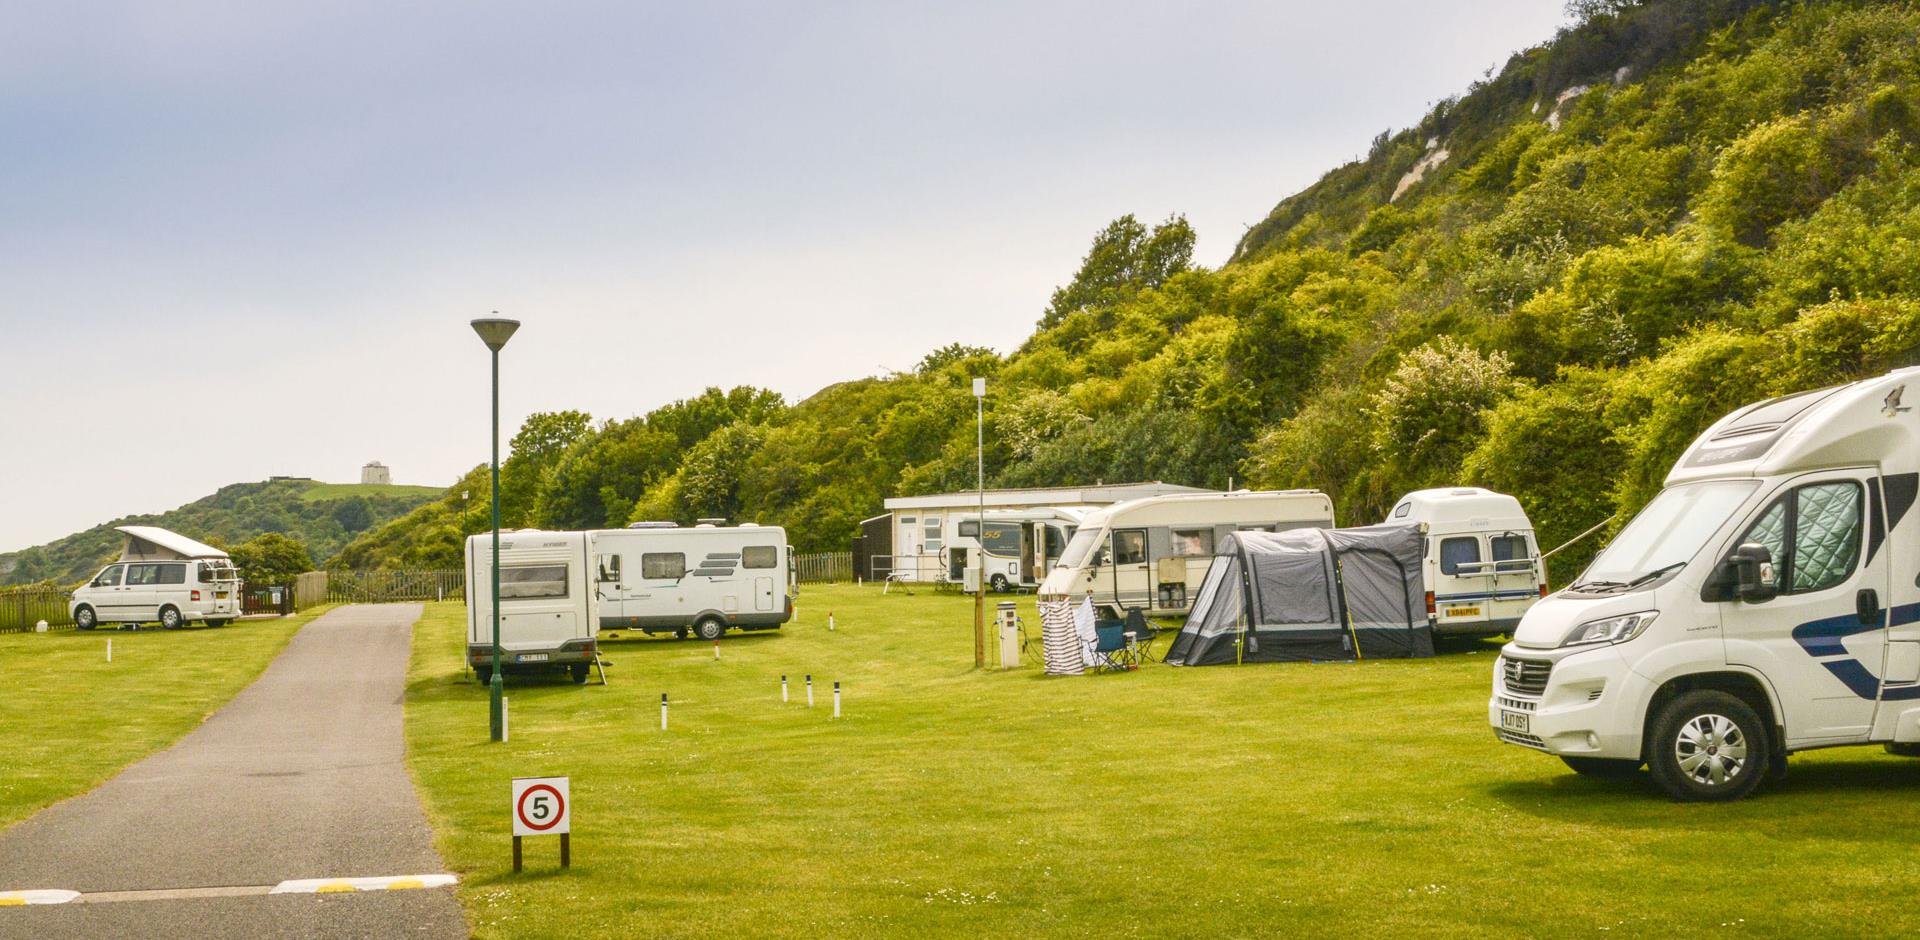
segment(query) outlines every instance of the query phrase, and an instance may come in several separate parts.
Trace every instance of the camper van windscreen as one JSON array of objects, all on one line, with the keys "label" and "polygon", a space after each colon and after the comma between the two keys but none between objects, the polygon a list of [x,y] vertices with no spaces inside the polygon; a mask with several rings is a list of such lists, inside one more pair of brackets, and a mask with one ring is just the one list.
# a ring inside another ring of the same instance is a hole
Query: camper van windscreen
[{"label": "camper van windscreen", "polygon": [[500,597],[504,599],[564,598],[568,596],[569,566],[565,564],[550,565],[502,567],[500,571]]}]

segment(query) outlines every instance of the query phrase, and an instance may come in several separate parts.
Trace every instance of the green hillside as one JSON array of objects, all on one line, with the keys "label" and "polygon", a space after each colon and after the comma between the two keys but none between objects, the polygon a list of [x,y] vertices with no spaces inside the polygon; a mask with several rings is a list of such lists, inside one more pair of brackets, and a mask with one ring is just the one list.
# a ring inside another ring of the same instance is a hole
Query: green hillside
[{"label": "green hillside", "polygon": [[132,524],[157,525],[199,539],[232,548],[264,533],[281,533],[300,541],[316,560],[329,557],[356,535],[379,526],[439,496],[443,490],[431,487],[316,483],[311,480],[279,479],[225,486],[212,495],[164,513],[126,516],[40,546],[0,555],[0,585],[50,581],[65,585],[84,579],[121,551],[123,537],[113,527]]},{"label": "green hillside", "polygon": [[[509,524],[575,526],[713,514],[787,525],[801,549],[837,549],[886,496],[971,486],[974,474],[971,375],[990,377],[986,460],[992,486],[1151,479],[1199,485],[1316,486],[1334,495],[1341,523],[1376,522],[1397,494],[1421,486],[1474,482],[1519,495],[1550,545],[1646,501],[1685,442],[1730,407],[1785,391],[1827,385],[1916,361],[1920,336],[1920,11],[1908,3],[1579,0],[1580,21],[1401,131],[1379,136],[1366,156],[1279,203],[1217,270],[1192,266],[1193,231],[1179,217],[1151,226],[1126,216],[1099,232],[1080,270],[1046,302],[1035,334],[1009,355],[955,345],[929,354],[913,372],[842,383],[791,406],[754,389],[714,390],[638,418],[590,425],[584,415],[537,416],[517,440],[505,487]],[[459,531],[478,520],[443,501],[353,543],[343,553],[362,564],[456,560]],[[1586,559],[1579,549],[1556,558],[1558,579]]]}]

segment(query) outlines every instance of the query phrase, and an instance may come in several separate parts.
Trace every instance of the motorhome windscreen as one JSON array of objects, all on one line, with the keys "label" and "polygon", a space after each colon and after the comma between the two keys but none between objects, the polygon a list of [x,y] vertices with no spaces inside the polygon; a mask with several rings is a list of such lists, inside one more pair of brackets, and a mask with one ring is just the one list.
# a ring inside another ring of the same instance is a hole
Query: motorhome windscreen
[{"label": "motorhome windscreen", "polygon": [[1061,565],[1068,568],[1074,568],[1083,565],[1096,547],[1104,540],[1105,532],[1104,527],[1087,527],[1079,530],[1069,542],[1060,560]]},{"label": "motorhome windscreen", "polygon": [[1662,491],[1620,531],[1581,576],[1580,581],[1624,583],[1656,570],[1690,560],[1755,490],[1757,480],[1722,480],[1672,486]]},{"label": "motorhome windscreen", "polygon": [[500,598],[509,599],[563,598],[568,596],[568,564],[553,565],[503,566],[500,570]]}]

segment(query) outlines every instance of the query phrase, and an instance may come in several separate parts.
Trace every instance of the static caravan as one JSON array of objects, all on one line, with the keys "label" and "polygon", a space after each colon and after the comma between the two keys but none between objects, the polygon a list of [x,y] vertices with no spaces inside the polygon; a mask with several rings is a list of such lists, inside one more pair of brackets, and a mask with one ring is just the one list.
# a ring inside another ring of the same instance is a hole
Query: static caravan
[{"label": "static caravan", "polygon": [[[1199,488],[1156,482],[1037,488],[996,489],[889,498],[883,502],[891,518],[891,536],[885,540],[868,537],[865,550],[870,554],[869,565],[873,578],[961,585],[967,551],[976,546],[972,536],[963,538],[959,532],[960,521],[976,517],[982,512],[1063,508],[1093,510],[1133,499],[1179,493],[1209,493]],[[884,557],[875,556],[876,547],[884,544],[892,554]]]},{"label": "static caravan", "polygon": [[[591,613],[592,586],[587,533],[522,530],[502,532],[499,545],[500,609],[498,620],[502,673],[517,674],[566,671],[577,684],[585,682],[597,654],[597,628]],[[466,546],[466,594],[469,620],[467,659],[484,685],[492,678],[495,619],[492,608],[493,536],[489,533],[469,536]]]},{"label": "static caravan", "polygon": [[754,525],[677,527],[643,523],[630,528],[589,532],[597,580],[597,621],[602,630],[627,629],[649,634],[669,632],[683,638],[691,633],[704,640],[718,640],[728,629],[749,630],[776,629],[791,620],[796,586],[791,554],[783,527]]},{"label": "static caravan", "polygon": [[1646,763],[1656,784],[1677,800],[1736,799],[1784,769],[1788,752],[1832,746],[1882,743],[1897,756],[1920,756],[1920,551],[1920,368],[1906,368],[1880,377],[1754,403],[1721,418],[1694,440],[1665,478],[1665,487],[1617,533],[1576,580],[1528,610],[1494,668],[1487,720],[1500,740],[1557,756],[1579,773],[1629,775]]},{"label": "static caravan", "polygon": [[1510,632],[1524,614],[1546,591],[1546,577],[1530,521],[1516,498],[1474,486],[1418,490],[1403,496],[1387,516],[1386,524],[1419,524],[1427,536],[1423,566],[1427,610],[1437,635],[1494,636]]},{"label": "static caravan", "polygon": [[1027,510],[987,511],[984,536],[977,516],[958,516],[955,536],[950,547],[948,580],[961,582],[970,593],[976,577],[984,577],[990,590],[1001,594],[1017,588],[1036,588],[1058,561],[1087,511],[1059,506]]},{"label": "static caravan", "polygon": [[1040,589],[1041,600],[1063,601],[1091,596],[1095,605],[1113,616],[1137,607],[1152,615],[1183,615],[1189,610],[1221,540],[1235,531],[1252,530],[1276,532],[1305,527],[1334,528],[1333,508],[1329,496],[1317,490],[1241,491],[1226,493],[1177,494],[1133,500],[1088,513]]},{"label": "static caravan", "polygon": [[126,536],[121,559],[103,568],[92,580],[73,591],[68,610],[78,629],[89,630],[101,623],[158,623],[165,629],[176,629],[196,619],[210,626],[222,626],[240,615],[241,579],[227,552],[162,528],[147,526],[121,526],[116,529]]}]

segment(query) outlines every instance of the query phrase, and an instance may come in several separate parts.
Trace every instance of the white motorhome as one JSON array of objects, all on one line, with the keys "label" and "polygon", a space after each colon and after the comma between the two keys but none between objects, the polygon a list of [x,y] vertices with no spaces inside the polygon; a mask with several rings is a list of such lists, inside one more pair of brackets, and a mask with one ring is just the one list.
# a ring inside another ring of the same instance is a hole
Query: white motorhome
[{"label": "white motorhome", "polygon": [[629,629],[649,634],[670,632],[684,639],[690,632],[704,640],[718,640],[728,629],[749,630],[776,629],[791,619],[796,588],[790,548],[782,527],[753,525],[680,527],[642,522],[631,528],[589,532],[597,579],[597,621],[602,630]]},{"label": "white motorhome", "polygon": [[1920,472],[1920,413],[1904,400],[1911,391],[1920,405],[1920,368],[1761,402],[1724,416],[1695,440],[1668,474],[1664,489],[1610,541],[1577,580],[1527,612],[1495,668],[1488,720],[1501,740],[1554,754],[1583,774],[1626,774],[1647,763],[1656,782],[1677,800],[1735,799],[1783,767],[1790,751],[1879,742],[1897,754],[1920,755],[1920,553],[1920,514],[1912,513]]},{"label": "white motorhome", "polygon": [[1516,498],[1474,486],[1418,490],[1404,495],[1389,513],[1385,524],[1419,524],[1426,538],[1423,574],[1427,614],[1436,635],[1495,636],[1510,632],[1526,611],[1546,592],[1546,577],[1531,523]]},{"label": "white motorhome", "polygon": [[[500,603],[498,622],[501,670],[504,675],[566,671],[576,683],[584,683],[597,656],[597,628],[592,612],[592,586],[588,533],[523,530],[501,532],[499,547]],[[466,546],[466,593],[469,623],[466,656],[483,685],[492,679],[495,619],[492,608],[493,540],[491,533],[469,536]]]},{"label": "white motorhome", "polygon": [[1087,511],[1081,509],[1044,507],[1035,509],[986,511],[983,539],[978,514],[958,518],[956,535],[950,540],[948,580],[963,583],[969,593],[977,570],[992,591],[1002,593],[1019,588],[1036,588],[1059,559]]},{"label": "white motorhome", "polygon": [[223,626],[240,615],[241,579],[227,552],[156,526],[117,526],[126,537],[121,558],[101,570],[94,578],[71,593],[69,613],[79,630],[90,630],[101,623],[158,623],[165,629],[176,629],[196,619],[210,626]]},{"label": "white motorhome", "polygon": [[1116,617],[1128,609],[1139,608],[1154,616],[1186,614],[1213,558],[1217,540],[1236,530],[1282,531],[1304,527],[1334,528],[1331,498],[1318,490],[1240,491],[1225,493],[1174,494],[1132,500],[1088,513],[1039,591],[1042,600],[1055,601],[1091,597],[1095,606]]}]

